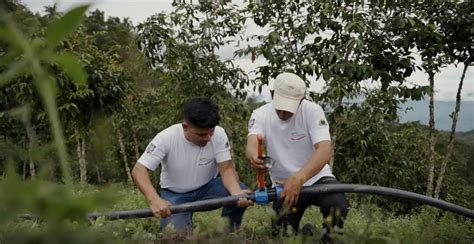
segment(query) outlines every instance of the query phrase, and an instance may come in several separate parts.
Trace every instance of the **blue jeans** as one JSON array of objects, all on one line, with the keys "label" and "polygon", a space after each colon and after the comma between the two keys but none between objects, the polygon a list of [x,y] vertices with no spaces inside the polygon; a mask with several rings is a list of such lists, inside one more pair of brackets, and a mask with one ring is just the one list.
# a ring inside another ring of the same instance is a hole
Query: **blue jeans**
[{"label": "blue jeans", "polygon": [[[225,197],[230,196],[230,194],[225,187],[220,176],[218,176],[203,186],[193,191],[182,193],[178,193],[165,189],[161,189],[161,198],[165,199],[173,205],[215,198]],[[187,212],[183,213],[174,214],[169,217],[160,219],[160,228],[164,229],[171,221],[177,230],[184,230],[192,228],[192,220],[193,212]],[[231,230],[234,230],[240,226],[245,209],[244,207],[240,208],[235,205],[231,206],[227,206],[223,208],[221,216],[224,217],[229,218]],[[241,189],[247,189],[244,183],[240,183]]]}]

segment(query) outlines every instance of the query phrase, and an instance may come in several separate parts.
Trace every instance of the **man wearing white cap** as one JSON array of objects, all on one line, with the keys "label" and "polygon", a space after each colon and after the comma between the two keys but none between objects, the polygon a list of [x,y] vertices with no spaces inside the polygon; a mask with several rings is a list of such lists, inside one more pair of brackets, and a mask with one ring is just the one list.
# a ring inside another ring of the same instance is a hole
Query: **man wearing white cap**
[{"label": "man wearing white cap", "polygon": [[306,208],[312,205],[318,206],[325,219],[331,215],[333,221],[329,226],[325,224],[326,233],[322,240],[331,240],[327,233],[336,226],[342,229],[343,221],[347,214],[349,205],[344,193],[304,196],[299,194],[301,187],[321,184],[338,183],[334,176],[328,163],[331,155],[331,139],[329,131],[329,127],[322,108],[316,104],[304,99],[306,88],[305,82],[295,74],[289,73],[282,73],[276,77],[274,82],[273,101],[253,111],[248,127],[249,132],[246,149],[246,155],[252,167],[260,170],[265,169],[263,162],[257,158],[258,143],[257,134],[263,134],[266,151],[266,155],[273,159],[275,163],[268,169],[273,185],[281,184],[284,189],[281,195],[281,200],[275,203],[273,207],[280,215],[283,207],[291,208],[290,214],[283,215],[273,222],[274,234],[278,234],[280,229],[291,226],[296,233],[299,228],[299,224]]}]

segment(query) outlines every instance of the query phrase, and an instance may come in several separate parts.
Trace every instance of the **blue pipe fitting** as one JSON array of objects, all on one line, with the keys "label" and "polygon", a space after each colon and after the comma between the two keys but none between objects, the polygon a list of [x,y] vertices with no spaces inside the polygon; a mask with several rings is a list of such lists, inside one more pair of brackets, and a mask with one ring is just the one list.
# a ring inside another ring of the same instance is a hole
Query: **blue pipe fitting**
[{"label": "blue pipe fitting", "polygon": [[277,199],[275,200],[279,200],[282,192],[283,192],[284,189],[283,188],[281,185],[277,185],[275,188]]},{"label": "blue pipe fitting", "polygon": [[269,202],[267,189],[266,188],[262,190],[259,190],[255,191],[255,200],[257,204],[267,204]]}]

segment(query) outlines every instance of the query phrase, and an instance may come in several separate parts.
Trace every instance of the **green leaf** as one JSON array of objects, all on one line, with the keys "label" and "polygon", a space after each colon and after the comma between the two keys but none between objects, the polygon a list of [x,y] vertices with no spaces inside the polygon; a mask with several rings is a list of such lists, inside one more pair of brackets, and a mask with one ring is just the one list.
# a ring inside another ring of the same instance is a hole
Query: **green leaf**
[{"label": "green leaf", "polygon": [[86,75],[79,60],[74,56],[70,54],[65,53],[61,53],[59,54],[55,54],[51,59],[51,61],[59,65],[68,76],[73,79],[73,81],[77,84],[75,85],[81,86],[85,85],[87,81],[86,76]]},{"label": "green leaf", "polygon": [[22,59],[13,63],[8,67],[6,71],[0,74],[0,87],[1,87],[5,85],[9,83],[12,79],[21,74],[26,70],[27,62],[26,60]]},{"label": "green leaf", "polygon": [[23,106],[16,107],[8,111],[9,114],[14,117],[20,117],[18,118],[25,117],[29,117],[31,113],[31,106],[27,104],[25,105],[21,105]]},{"label": "green leaf", "polygon": [[[54,102],[52,102],[54,99],[57,93],[58,87],[57,88],[57,83],[55,78],[51,76],[48,76],[43,79],[38,79],[40,78],[36,76],[34,82],[35,85],[41,96],[45,107],[51,106],[55,105],[54,106],[46,109],[57,109],[55,104],[55,100]],[[51,102],[53,105],[50,105]]]},{"label": "green leaf", "polygon": [[[12,29],[8,28],[5,27],[5,26],[1,26],[3,27],[0,27],[0,39],[7,42],[14,47],[19,45],[20,41],[17,36]],[[9,25],[6,26],[10,27]]]},{"label": "green leaf", "polygon": [[19,57],[21,53],[20,50],[16,49],[9,49],[11,50],[7,53],[4,53],[4,54],[0,56],[0,67],[3,67],[8,65],[14,62],[20,58],[17,57]]},{"label": "green leaf", "polygon": [[280,35],[276,32],[274,31],[270,33],[269,36],[269,41],[271,44],[275,44],[279,42],[280,38]]},{"label": "green leaf", "polygon": [[410,25],[410,27],[414,27],[416,24],[413,18],[411,17],[407,17],[407,21]]},{"label": "green leaf", "polygon": [[85,12],[90,5],[83,5],[75,8],[71,10],[59,19],[53,22],[49,27],[46,32],[46,42],[49,47],[53,47],[60,43],[65,37],[75,30],[80,23]]}]

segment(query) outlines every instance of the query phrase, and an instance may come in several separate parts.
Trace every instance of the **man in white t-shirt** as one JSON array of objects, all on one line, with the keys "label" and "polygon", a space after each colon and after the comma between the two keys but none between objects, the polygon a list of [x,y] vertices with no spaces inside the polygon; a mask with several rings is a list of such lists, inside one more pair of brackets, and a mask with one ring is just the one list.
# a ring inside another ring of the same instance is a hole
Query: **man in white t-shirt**
[{"label": "man in white t-shirt", "polygon": [[[157,134],[147,147],[143,155],[139,158],[132,171],[133,178],[136,184],[148,201],[150,208],[156,217],[162,217],[160,227],[163,228],[172,222],[177,230],[184,230],[192,228],[192,213],[171,214],[169,206],[184,203],[213,198],[217,198],[248,193],[247,187],[240,181],[231,158],[231,150],[228,138],[223,128],[218,126],[220,119],[218,107],[210,99],[203,97],[196,97],[187,101],[183,108],[184,122],[171,126]],[[222,216],[229,218],[231,230],[237,228],[241,223],[245,207],[254,203],[246,199],[240,199],[237,206],[228,206],[223,208]],[[150,180],[148,170],[154,171],[161,164],[160,184],[161,188],[159,195]]]},{"label": "man in white t-shirt", "polygon": [[[301,187],[321,184],[338,183],[334,176],[328,163],[331,155],[331,141],[328,122],[325,117],[323,109],[317,104],[304,100],[306,86],[303,80],[295,74],[289,73],[282,73],[274,80],[273,101],[253,111],[248,127],[249,132],[246,149],[246,155],[252,167],[261,170],[265,170],[264,164],[257,156],[258,145],[257,134],[263,134],[266,151],[266,155],[275,160],[269,171],[273,185],[281,184],[284,189],[281,195],[281,200],[275,203],[273,207],[278,213],[282,213],[283,206],[291,209],[291,213],[279,217],[273,224],[274,234],[278,234],[281,228],[287,228],[290,224],[294,231],[298,231],[300,222],[306,208],[312,205],[319,206],[324,218],[332,214],[333,220],[332,226],[342,227],[344,219],[348,211],[348,202],[344,194],[327,194],[311,196],[299,195]],[[324,225],[327,230],[332,229],[328,226]]]}]

